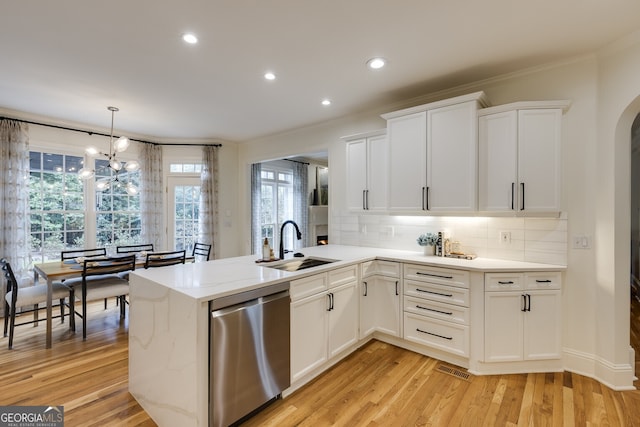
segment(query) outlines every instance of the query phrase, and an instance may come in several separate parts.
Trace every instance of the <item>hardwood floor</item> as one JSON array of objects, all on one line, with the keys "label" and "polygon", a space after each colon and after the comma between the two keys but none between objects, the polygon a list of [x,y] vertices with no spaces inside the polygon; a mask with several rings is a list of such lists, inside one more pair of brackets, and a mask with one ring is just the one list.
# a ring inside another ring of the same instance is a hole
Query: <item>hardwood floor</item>
[{"label": "hardwood floor", "polygon": [[[246,422],[242,426],[397,426],[420,425],[449,426],[514,426],[518,425],[585,426],[640,426],[640,391],[615,392],[591,379],[571,373],[552,373],[471,377],[467,380],[439,371],[438,367],[451,365],[377,341],[372,341],[324,374],[286,399],[276,402]],[[90,305],[87,342],[83,342],[81,331],[71,334],[65,324],[54,321],[53,349],[44,349],[44,322],[35,328],[24,326],[17,328],[13,351],[7,350],[7,338],[0,339],[0,405],[64,405],[66,426],[154,426],[153,422],[128,392],[128,366],[127,321],[121,321],[112,300],[109,309],[103,310],[101,301]],[[632,337],[636,350],[636,370],[640,369],[640,302],[632,306]]]}]

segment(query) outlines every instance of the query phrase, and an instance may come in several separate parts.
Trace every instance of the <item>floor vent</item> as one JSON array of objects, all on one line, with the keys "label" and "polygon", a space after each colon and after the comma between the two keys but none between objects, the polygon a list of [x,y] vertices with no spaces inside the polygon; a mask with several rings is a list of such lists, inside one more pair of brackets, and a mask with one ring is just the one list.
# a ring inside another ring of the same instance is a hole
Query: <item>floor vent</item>
[{"label": "floor vent", "polygon": [[445,373],[466,381],[470,381],[472,378],[471,374],[468,373],[458,369],[443,365],[439,365],[437,369],[438,372]]}]

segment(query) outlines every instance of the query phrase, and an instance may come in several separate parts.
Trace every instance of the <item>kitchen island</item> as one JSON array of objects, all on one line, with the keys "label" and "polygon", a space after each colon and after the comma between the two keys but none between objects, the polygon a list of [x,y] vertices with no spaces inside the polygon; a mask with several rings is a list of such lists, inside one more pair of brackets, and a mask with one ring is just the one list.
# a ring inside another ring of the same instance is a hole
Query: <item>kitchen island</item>
[{"label": "kitchen island", "polygon": [[564,266],[478,258],[473,260],[433,257],[426,257],[420,252],[390,250],[374,248],[329,245],[302,249],[305,255],[338,261],[304,270],[292,272],[270,268],[261,263],[255,263],[256,256],[248,256],[173,266],[159,269],[137,270],[130,275],[129,365],[129,388],[131,393],[159,426],[207,426],[209,422],[209,323],[210,301],[267,286],[299,279],[377,259],[415,265],[427,265],[469,271],[480,277],[485,273],[503,273],[523,271],[562,271]]}]

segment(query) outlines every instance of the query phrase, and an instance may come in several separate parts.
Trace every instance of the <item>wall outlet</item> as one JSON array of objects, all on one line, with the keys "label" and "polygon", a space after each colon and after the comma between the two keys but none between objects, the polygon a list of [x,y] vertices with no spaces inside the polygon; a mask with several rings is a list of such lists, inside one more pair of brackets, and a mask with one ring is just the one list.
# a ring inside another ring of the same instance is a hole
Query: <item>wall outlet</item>
[{"label": "wall outlet", "polygon": [[590,236],[582,235],[577,235],[572,237],[572,247],[575,249],[590,249],[591,247],[591,240],[592,240]]},{"label": "wall outlet", "polygon": [[511,243],[511,232],[507,231],[500,231],[499,236],[500,242],[503,244],[507,244]]}]

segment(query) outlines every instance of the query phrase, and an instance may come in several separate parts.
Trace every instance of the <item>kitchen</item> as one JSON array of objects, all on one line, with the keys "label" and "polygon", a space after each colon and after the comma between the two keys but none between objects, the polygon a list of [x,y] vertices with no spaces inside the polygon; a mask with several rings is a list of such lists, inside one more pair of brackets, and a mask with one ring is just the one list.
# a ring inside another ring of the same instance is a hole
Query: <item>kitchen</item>
[{"label": "kitchen", "polygon": [[[229,227],[222,227],[220,238],[221,257],[226,257],[249,253],[249,233],[243,225],[250,222],[248,168],[251,163],[324,150],[328,152],[330,171],[330,240],[336,244],[391,247],[395,249],[418,250],[414,243],[418,228],[449,228],[462,243],[474,241],[474,251],[482,256],[538,262],[536,246],[543,243],[544,250],[565,244],[567,249],[552,251],[552,255],[567,267],[563,283],[563,356],[566,368],[598,379],[603,383],[620,390],[633,387],[633,357],[629,345],[628,277],[629,247],[629,164],[631,124],[640,109],[640,83],[638,79],[640,48],[636,34],[622,38],[591,55],[576,57],[547,66],[527,69],[517,73],[485,79],[443,91],[421,91],[428,94],[420,97],[407,96],[404,101],[380,107],[365,114],[358,114],[287,133],[256,138],[243,144],[226,144],[222,151],[221,174],[230,178],[228,187],[221,190],[222,214],[232,219]],[[565,240],[545,245],[545,233],[523,233],[524,229],[535,230],[537,220],[528,218],[443,217],[435,216],[360,215],[349,212],[341,183],[345,181],[341,171],[346,170],[345,142],[340,138],[385,127],[382,113],[483,90],[493,107],[514,102],[564,99],[571,101],[571,108],[567,111],[563,150],[561,217],[552,219],[544,218],[544,231],[562,231]],[[66,134],[34,127],[35,141],[56,141],[61,147],[68,143]],[[572,247],[573,236],[591,237],[591,246],[585,249]],[[511,245],[500,245],[496,237],[499,231],[511,231]],[[167,149],[170,156],[184,154],[186,150]],[[304,141],[304,151],[300,147],[300,141]],[[85,143],[79,140],[75,144],[80,146]]]}]

